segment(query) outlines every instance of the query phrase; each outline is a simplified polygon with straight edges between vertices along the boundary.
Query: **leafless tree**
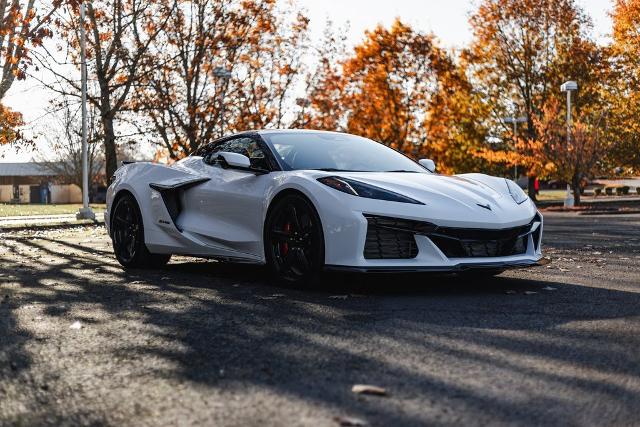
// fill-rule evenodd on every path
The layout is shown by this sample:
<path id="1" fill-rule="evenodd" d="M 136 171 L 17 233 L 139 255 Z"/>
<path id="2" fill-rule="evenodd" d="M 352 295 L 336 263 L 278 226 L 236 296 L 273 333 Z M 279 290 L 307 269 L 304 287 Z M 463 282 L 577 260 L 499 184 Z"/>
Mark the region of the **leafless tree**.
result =
<path id="1" fill-rule="evenodd" d="M 107 179 L 111 177 L 117 168 L 117 153 L 115 124 L 116 116 L 125 109 L 135 82 L 139 79 L 146 53 L 150 45 L 164 27 L 176 6 L 178 0 L 87 0 L 87 21 L 85 25 L 87 32 L 88 78 L 96 83 L 97 91 L 88 93 L 88 100 L 99 112 L 104 148 L 106 173 Z M 56 16 L 60 34 L 66 45 L 60 47 L 66 54 L 66 60 L 60 60 L 60 53 L 48 50 L 38 56 L 39 62 L 55 76 L 55 83 L 46 85 L 52 90 L 66 96 L 80 96 L 80 81 L 69 76 L 64 70 L 67 59 L 73 64 L 79 65 L 79 3 L 73 2 L 60 9 Z"/>
<path id="2" fill-rule="evenodd" d="M 82 130 L 80 118 L 80 105 L 75 98 L 63 97 L 61 101 L 51 108 L 51 113 L 52 122 L 44 136 L 47 144 L 40 147 L 36 160 L 41 163 L 55 176 L 63 177 L 65 182 L 82 186 Z M 90 183 L 104 183 L 105 179 L 104 172 L 104 157 L 101 150 L 102 135 L 98 111 L 95 107 L 88 110 L 88 166 Z"/>

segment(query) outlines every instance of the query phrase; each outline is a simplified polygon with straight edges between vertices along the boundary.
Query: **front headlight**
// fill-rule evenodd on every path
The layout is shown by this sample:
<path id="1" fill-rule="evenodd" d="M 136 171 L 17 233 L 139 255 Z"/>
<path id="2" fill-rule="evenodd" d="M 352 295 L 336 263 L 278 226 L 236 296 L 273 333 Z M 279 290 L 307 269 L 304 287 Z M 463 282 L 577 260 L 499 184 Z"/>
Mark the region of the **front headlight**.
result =
<path id="1" fill-rule="evenodd" d="M 509 193 L 517 204 L 522 204 L 528 199 L 528 195 L 513 181 L 508 179 L 505 179 Z"/>
<path id="2" fill-rule="evenodd" d="M 355 180 L 342 177 L 330 176 L 316 179 L 321 183 L 339 191 L 352 195 L 366 198 L 405 203 L 418 204 L 423 205 L 424 203 L 410 198 L 397 193 Z"/>

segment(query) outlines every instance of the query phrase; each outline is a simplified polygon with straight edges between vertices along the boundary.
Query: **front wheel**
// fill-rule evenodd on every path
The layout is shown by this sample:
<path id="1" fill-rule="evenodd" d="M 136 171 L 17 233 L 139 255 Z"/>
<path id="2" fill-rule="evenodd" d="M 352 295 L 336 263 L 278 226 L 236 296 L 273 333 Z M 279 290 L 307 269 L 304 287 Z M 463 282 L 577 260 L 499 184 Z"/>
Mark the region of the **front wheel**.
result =
<path id="1" fill-rule="evenodd" d="M 144 230 L 142 216 L 138 205 L 134 197 L 129 194 L 127 194 L 117 200 L 113 209 L 111 232 L 114 253 L 119 263 L 126 268 L 133 268 L 156 267 L 164 265 L 169 261 L 171 255 L 161 254 L 153 254 L 149 252 L 144 242 Z"/>
<path id="2" fill-rule="evenodd" d="M 324 264 L 324 238 L 320 219 L 314 207 L 308 199 L 299 195 L 288 195 L 277 201 L 270 211 L 265 223 L 265 231 L 264 240 L 266 261 L 273 275 L 279 282 L 294 285 L 313 285 Z"/>

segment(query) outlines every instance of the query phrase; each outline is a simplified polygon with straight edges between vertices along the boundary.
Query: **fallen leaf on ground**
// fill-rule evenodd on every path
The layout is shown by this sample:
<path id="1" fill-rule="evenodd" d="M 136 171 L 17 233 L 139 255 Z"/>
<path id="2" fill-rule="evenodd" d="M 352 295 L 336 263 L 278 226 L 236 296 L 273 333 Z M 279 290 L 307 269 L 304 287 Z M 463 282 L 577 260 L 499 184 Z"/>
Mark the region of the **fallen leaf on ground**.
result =
<path id="1" fill-rule="evenodd" d="M 369 385 L 357 384 L 352 387 L 352 392 L 359 394 L 365 394 L 383 396 L 387 395 L 386 389 L 373 385 Z"/>
<path id="2" fill-rule="evenodd" d="M 345 427 L 365 427 L 369 425 L 366 421 L 358 418 L 350 417 L 335 417 L 334 419 L 340 426 Z"/>
<path id="3" fill-rule="evenodd" d="M 80 330 L 82 327 L 82 325 L 78 320 L 71 325 L 70 326 L 69 328 L 75 330 Z"/>

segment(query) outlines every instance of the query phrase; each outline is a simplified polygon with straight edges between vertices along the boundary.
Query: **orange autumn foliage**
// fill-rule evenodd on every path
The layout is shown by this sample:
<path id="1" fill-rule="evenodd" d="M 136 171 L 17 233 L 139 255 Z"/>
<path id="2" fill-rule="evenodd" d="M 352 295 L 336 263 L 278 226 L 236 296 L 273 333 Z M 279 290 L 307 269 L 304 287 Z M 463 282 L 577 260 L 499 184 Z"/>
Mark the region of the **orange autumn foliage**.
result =
<path id="1" fill-rule="evenodd" d="M 370 138 L 414 157 L 427 157 L 435 159 L 441 172 L 454 172 L 469 167 L 470 162 L 478 163 L 472 153 L 481 133 L 471 121 L 469 112 L 475 107 L 470 106 L 471 88 L 465 76 L 446 51 L 439 47 L 434 35 L 419 33 L 398 19 L 388 29 L 381 26 L 365 33 L 365 40 L 354 48 L 354 52 L 348 55 L 335 46 L 335 37 L 330 34 L 326 36 L 325 48 L 321 50 L 318 70 L 310 81 L 309 97 L 310 108 L 304 119 L 305 127 L 333 130 L 341 130 Z M 472 138 L 462 138 L 463 129 L 467 129 Z"/>
<path id="2" fill-rule="evenodd" d="M 640 108 L 640 47 L 640 0 L 616 0 L 614 9 L 612 13 L 613 27 L 613 41 L 610 47 L 610 63 L 614 65 L 606 94 L 606 101 L 611 112 L 610 128 L 611 138 L 619 142 L 612 153 L 616 162 L 613 166 L 624 166 L 632 168 L 631 172 L 637 172 L 640 167 Z"/>
<path id="3" fill-rule="evenodd" d="M 169 158 L 178 159 L 193 152 L 224 134 L 239 130 L 256 129 L 283 126 L 286 107 L 302 67 L 300 52 L 306 37 L 308 20 L 302 14 L 285 10 L 274 0 L 238 0 L 222 2 L 214 0 L 194 0 L 180 3 L 176 11 L 151 45 L 145 59 L 139 89 L 128 105 L 143 118 L 142 127 L 153 136 Z M 215 71 L 221 68 L 232 73 L 227 80 L 215 75 Z"/>
<path id="4" fill-rule="evenodd" d="M 519 135 L 528 141 L 538 141 L 542 136 L 538 132 L 535 122 L 542 119 L 545 106 L 554 99 L 561 99 L 560 85 L 567 80 L 578 80 L 580 87 L 580 106 L 584 108 L 598 99 L 598 68 L 602 63 L 599 50 L 593 41 L 589 39 L 590 20 L 574 0 L 482 0 L 470 20 L 474 36 L 472 43 L 462 54 L 463 60 L 469 64 L 469 76 L 483 104 L 488 107 L 487 115 L 478 119 L 484 121 L 493 141 L 478 152 L 478 156 L 494 164 L 519 165 L 519 170 L 529 176 L 531 181 L 534 176 L 545 173 L 546 163 L 537 157 L 529 143 L 514 152 L 512 145 L 513 137 L 511 124 L 505 122 L 505 117 L 525 116 L 526 122 L 519 125 Z M 530 185 L 530 196 L 535 196 Z"/>
<path id="5" fill-rule="evenodd" d="M 24 125 L 22 114 L 13 111 L 0 103 L 0 146 L 13 143 L 20 139 L 20 133 L 18 129 L 19 127 Z"/>
<path id="6" fill-rule="evenodd" d="M 21 80 L 25 79 L 27 69 L 32 63 L 32 48 L 40 47 L 45 39 L 52 36 L 50 25 L 53 14 L 62 4 L 63 0 L 55 0 L 48 2 L 20 1 L 0 1 L 0 62 L 3 70 L 0 76 L 0 100 L 5 96 L 15 79 Z"/>

